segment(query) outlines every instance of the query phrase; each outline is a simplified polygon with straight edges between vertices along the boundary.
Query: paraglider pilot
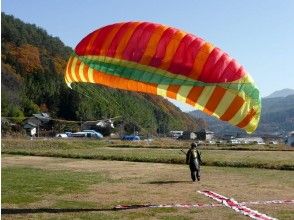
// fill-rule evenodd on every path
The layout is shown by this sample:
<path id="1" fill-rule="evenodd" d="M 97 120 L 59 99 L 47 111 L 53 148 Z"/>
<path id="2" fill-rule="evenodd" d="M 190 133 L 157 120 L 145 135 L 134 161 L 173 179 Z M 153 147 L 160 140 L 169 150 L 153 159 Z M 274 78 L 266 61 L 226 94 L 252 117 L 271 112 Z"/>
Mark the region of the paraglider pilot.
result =
<path id="1" fill-rule="evenodd" d="M 196 148 L 197 148 L 197 143 L 193 143 L 192 142 L 191 147 L 188 151 L 186 155 L 186 164 L 188 164 L 191 172 L 191 177 L 193 181 L 193 183 L 196 179 L 196 177 L 199 182 L 200 180 L 200 164 L 202 164 L 201 156 L 199 152 Z"/>

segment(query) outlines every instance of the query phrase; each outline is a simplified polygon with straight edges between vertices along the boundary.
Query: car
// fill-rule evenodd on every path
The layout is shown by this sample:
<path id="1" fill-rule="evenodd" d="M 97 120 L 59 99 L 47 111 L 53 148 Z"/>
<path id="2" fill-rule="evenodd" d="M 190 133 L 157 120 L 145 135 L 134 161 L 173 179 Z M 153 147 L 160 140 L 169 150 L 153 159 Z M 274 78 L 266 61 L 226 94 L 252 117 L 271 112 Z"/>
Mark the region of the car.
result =
<path id="1" fill-rule="evenodd" d="M 57 133 L 55 137 L 60 138 L 68 138 L 69 136 L 65 133 L 58 133 L 58 135 Z"/>
<path id="2" fill-rule="evenodd" d="M 89 138 L 102 139 L 103 137 L 104 136 L 100 133 L 94 130 L 83 130 L 83 131 L 72 133 L 71 132 L 71 137 L 85 138 Z"/>
<path id="3" fill-rule="evenodd" d="M 140 137 L 136 135 L 127 135 L 123 136 L 122 140 L 129 141 L 139 141 L 140 139 Z"/>
<path id="4" fill-rule="evenodd" d="M 213 145 L 217 143 L 216 142 L 212 140 L 208 140 L 210 141 L 207 141 L 207 144 Z"/>
<path id="5" fill-rule="evenodd" d="M 100 133 L 94 130 L 84 130 L 81 132 L 86 133 L 86 137 L 97 138 L 98 139 L 102 139 L 103 137 L 104 136 Z"/>

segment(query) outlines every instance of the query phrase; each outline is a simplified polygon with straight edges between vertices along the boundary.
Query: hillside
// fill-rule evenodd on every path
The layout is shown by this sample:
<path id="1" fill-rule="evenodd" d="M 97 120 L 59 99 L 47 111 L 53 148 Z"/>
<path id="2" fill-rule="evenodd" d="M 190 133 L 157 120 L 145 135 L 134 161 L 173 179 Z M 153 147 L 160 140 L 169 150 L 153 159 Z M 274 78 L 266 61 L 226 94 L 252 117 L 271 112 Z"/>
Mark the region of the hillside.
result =
<path id="1" fill-rule="evenodd" d="M 259 126 L 254 135 L 260 135 L 267 134 L 280 133 L 284 135 L 294 130 L 294 95 L 284 97 L 268 98 L 262 98 L 262 111 L 261 118 Z M 189 113 L 197 118 L 201 118 L 206 121 L 208 128 L 209 129 L 221 135 L 227 133 L 233 133 L 241 135 L 246 135 L 245 132 L 238 128 L 232 126 L 224 122 L 219 121 L 213 117 L 210 117 L 201 112 L 197 111 L 193 111 Z"/>
<path id="2" fill-rule="evenodd" d="M 1 14 L 2 21 L 1 25 L 2 35 L 1 77 L 2 81 L 1 88 L 1 97 L 2 103 L 1 112 L 2 116 L 19 118 L 18 122 L 24 117 L 40 111 L 49 113 L 54 118 L 78 121 L 94 120 L 111 117 L 121 116 L 126 131 L 133 131 L 134 127 L 138 130 L 161 133 L 174 129 L 195 129 L 199 123 L 199 120 L 193 118 L 188 114 L 184 113 L 179 109 L 165 99 L 158 97 L 142 94 L 116 90 L 107 88 L 102 86 L 83 84 L 78 85 L 73 84 L 73 90 L 69 89 L 64 82 L 63 76 L 68 57 L 72 51 L 72 49 L 64 45 L 59 38 L 48 35 L 46 31 L 32 24 L 27 24 L 9 15 Z"/>
<path id="3" fill-rule="evenodd" d="M 291 96 L 272 98 L 266 98 L 262 99 L 263 108 L 260 126 L 259 127 L 258 132 L 278 132 L 286 134 L 289 132 L 294 130 L 294 95 L 289 95 Z"/>

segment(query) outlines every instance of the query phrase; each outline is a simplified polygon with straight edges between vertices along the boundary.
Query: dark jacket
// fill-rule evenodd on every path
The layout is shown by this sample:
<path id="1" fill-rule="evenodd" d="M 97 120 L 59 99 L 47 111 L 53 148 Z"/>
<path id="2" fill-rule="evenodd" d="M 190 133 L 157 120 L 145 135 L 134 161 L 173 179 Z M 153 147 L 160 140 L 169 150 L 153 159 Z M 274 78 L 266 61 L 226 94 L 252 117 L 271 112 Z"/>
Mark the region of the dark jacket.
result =
<path id="1" fill-rule="evenodd" d="M 195 164 L 196 159 L 198 163 L 202 164 L 201 156 L 198 150 L 189 149 L 186 155 L 186 164 L 193 165 L 191 164 Z"/>

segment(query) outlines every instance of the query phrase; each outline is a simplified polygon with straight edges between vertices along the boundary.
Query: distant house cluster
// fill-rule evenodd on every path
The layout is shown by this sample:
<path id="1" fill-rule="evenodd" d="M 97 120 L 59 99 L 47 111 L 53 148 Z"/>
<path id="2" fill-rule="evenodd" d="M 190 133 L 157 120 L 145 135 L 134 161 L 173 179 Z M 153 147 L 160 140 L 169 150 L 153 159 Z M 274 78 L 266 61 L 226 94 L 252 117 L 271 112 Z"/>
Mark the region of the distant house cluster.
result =
<path id="1" fill-rule="evenodd" d="M 170 132 L 169 135 L 172 138 L 180 140 L 193 140 L 209 144 L 229 144 L 233 145 L 242 144 L 251 144 L 264 145 L 266 139 L 266 143 L 271 144 L 275 144 L 282 143 L 284 142 L 283 138 L 277 138 L 265 139 L 261 137 L 250 137 L 252 136 L 244 137 L 238 137 L 238 135 L 228 134 L 223 135 L 220 137 L 216 135 L 215 134 L 215 133 L 209 130 L 205 129 L 201 129 L 197 131 L 178 131 L 180 130 Z M 294 146 L 294 132 L 291 132 L 288 136 L 286 140 L 286 143 L 290 146 Z"/>
<path id="2" fill-rule="evenodd" d="M 197 131 L 170 131 L 170 137 L 178 139 L 187 140 L 194 140 L 209 141 L 214 139 L 214 132 L 205 129 L 201 129 Z"/>
<path id="3" fill-rule="evenodd" d="M 138 132 L 135 132 L 131 135 L 118 135 L 118 133 L 111 133 L 114 127 L 114 123 L 112 119 L 105 119 L 101 120 L 80 122 L 79 128 L 77 132 L 73 132 L 67 129 L 59 130 L 63 133 L 57 133 L 53 131 L 54 120 L 46 113 L 37 113 L 28 118 L 23 121 L 22 127 L 31 138 L 38 137 L 76 138 L 90 138 L 101 139 L 105 136 L 109 136 L 111 138 L 118 138 L 129 141 L 140 141 L 142 137 Z M 284 143 L 290 146 L 294 147 L 294 131 L 290 132 L 286 137 L 278 133 L 274 133 L 266 134 L 261 137 L 247 136 L 240 134 L 230 134 L 228 133 L 221 136 L 217 135 L 212 131 L 202 128 L 195 131 L 190 131 L 174 130 L 169 132 L 169 137 L 178 140 L 194 140 L 200 143 L 209 144 L 227 144 L 231 145 L 248 144 L 253 144 L 262 145 L 266 143 L 269 144 L 273 144 Z M 9 122 L 7 118 L 2 118 L 1 124 L 2 126 L 6 124 L 11 126 L 15 124 Z M 153 139 L 147 135 L 147 136 L 148 141 Z"/>

